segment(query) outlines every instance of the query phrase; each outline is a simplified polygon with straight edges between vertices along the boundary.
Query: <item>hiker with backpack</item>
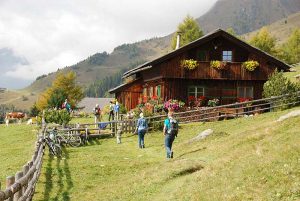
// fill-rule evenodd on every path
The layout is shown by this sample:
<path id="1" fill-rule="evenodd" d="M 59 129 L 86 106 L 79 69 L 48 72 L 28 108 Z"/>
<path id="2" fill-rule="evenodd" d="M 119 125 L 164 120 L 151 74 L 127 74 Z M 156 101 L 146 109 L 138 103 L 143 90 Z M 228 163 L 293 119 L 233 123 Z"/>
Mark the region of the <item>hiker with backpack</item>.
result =
<path id="1" fill-rule="evenodd" d="M 62 105 L 62 109 L 66 109 L 69 114 L 71 111 L 71 106 L 67 99 L 65 99 L 65 101 Z"/>
<path id="2" fill-rule="evenodd" d="M 97 123 L 101 121 L 101 110 L 99 105 L 97 103 L 93 111 L 93 112 L 95 116 L 95 128 L 97 128 Z"/>
<path id="3" fill-rule="evenodd" d="M 137 126 L 135 132 L 136 133 L 137 131 L 138 135 L 138 142 L 139 148 L 143 149 L 144 147 L 145 149 L 144 138 L 144 137 L 147 131 L 148 127 L 148 125 L 146 119 L 144 117 L 143 113 L 140 113 L 140 118 L 138 119 Z"/>
<path id="4" fill-rule="evenodd" d="M 168 114 L 168 118 L 164 120 L 164 126 L 163 133 L 165 137 L 165 146 L 168 160 L 169 158 L 173 158 L 172 144 L 173 144 L 175 137 L 177 137 L 178 131 L 178 123 L 173 117 L 173 112 L 169 112 Z"/>

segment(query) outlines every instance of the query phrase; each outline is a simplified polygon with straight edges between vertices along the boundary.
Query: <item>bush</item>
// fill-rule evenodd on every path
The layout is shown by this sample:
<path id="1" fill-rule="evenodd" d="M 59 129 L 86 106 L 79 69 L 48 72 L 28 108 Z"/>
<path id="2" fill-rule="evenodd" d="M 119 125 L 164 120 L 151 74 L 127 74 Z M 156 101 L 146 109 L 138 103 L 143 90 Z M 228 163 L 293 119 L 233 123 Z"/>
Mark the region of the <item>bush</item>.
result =
<path id="1" fill-rule="evenodd" d="M 119 111 L 120 114 L 126 114 L 127 112 L 127 110 L 124 105 L 119 103 L 120 108 Z"/>
<path id="2" fill-rule="evenodd" d="M 70 114 L 65 110 L 46 110 L 45 113 L 45 119 L 46 123 L 54 123 L 62 125 L 64 124 L 68 124 L 70 122 L 71 118 Z"/>
<path id="3" fill-rule="evenodd" d="M 167 101 L 164 104 L 164 109 L 169 111 L 170 110 L 175 111 L 175 112 L 179 111 L 180 108 L 184 107 L 185 103 L 184 102 L 173 99 L 171 99 Z"/>
<path id="4" fill-rule="evenodd" d="M 293 83 L 285 77 L 284 78 L 283 72 L 278 72 L 276 68 L 273 74 L 272 73 L 268 80 L 264 85 L 263 88 L 263 95 L 266 99 L 267 98 L 275 96 L 279 96 L 283 95 L 288 94 L 290 95 L 283 98 L 278 102 L 276 102 L 275 106 L 277 105 L 278 106 L 284 104 L 296 102 L 298 99 L 296 92 L 300 90 L 300 88 L 298 84 Z M 294 104 L 290 104 L 292 105 L 284 106 L 283 106 L 278 107 L 282 109 L 296 105 Z"/>
<path id="5" fill-rule="evenodd" d="M 219 99 L 212 99 L 208 101 L 208 106 L 211 107 L 216 107 L 219 103 Z"/>
<path id="6" fill-rule="evenodd" d="M 34 103 L 32 107 L 30 109 L 29 113 L 31 117 L 33 117 L 38 116 L 40 111 L 38 109 L 36 105 L 36 103 Z"/>

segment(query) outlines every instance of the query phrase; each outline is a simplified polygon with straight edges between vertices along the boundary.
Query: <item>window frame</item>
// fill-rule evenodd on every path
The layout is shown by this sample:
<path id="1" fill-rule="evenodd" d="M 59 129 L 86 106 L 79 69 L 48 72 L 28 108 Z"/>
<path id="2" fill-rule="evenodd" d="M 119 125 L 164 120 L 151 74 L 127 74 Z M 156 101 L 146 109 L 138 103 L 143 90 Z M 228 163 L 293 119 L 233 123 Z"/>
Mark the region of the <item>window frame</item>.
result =
<path id="1" fill-rule="evenodd" d="M 158 97 L 159 99 L 161 96 L 161 85 L 160 84 L 155 86 L 154 95 Z M 158 94 L 158 90 L 159 88 L 159 92 Z"/>
<path id="2" fill-rule="evenodd" d="M 153 96 L 153 86 L 150 86 L 148 89 L 148 95 L 151 99 Z"/>
<path id="3" fill-rule="evenodd" d="M 231 50 L 222 50 L 222 61 L 227 62 L 233 62 L 233 51 Z M 231 58 L 232 59 L 228 60 L 229 56 Z M 224 58 L 228 58 L 226 59 L 224 61 Z M 229 54 L 230 51 L 231 54 Z"/>
<path id="4" fill-rule="evenodd" d="M 144 86 L 143 91 L 142 93 L 144 97 L 147 97 L 147 91 L 148 91 L 146 86 L 145 88 Z"/>
<path id="5" fill-rule="evenodd" d="M 248 87 L 237 87 L 237 98 L 249 98 L 253 99 L 254 97 L 254 87 L 252 86 Z M 249 91 L 246 90 L 249 90 L 250 88 L 250 93 L 252 95 L 248 96 L 247 97 L 247 92 L 249 92 Z M 244 92 L 242 92 L 243 94 L 243 96 L 240 96 L 240 90 Z"/>
<path id="6" fill-rule="evenodd" d="M 205 95 L 205 91 L 206 91 L 204 86 L 194 85 L 190 85 L 192 86 L 188 86 L 187 93 L 188 97 L 192 96 L 196 97 L 194 98 L 197 98 L 201 96 L 206 96 Z M 194 92 L 191 92 L 195 95 L 193 95 L 190 93 L 190 89 L 194 89 Z M 200 95 L 200 91 L 199 93 L 198 90 L 199 88 L 203 89 L 201 91 L 201 95 Z"/>

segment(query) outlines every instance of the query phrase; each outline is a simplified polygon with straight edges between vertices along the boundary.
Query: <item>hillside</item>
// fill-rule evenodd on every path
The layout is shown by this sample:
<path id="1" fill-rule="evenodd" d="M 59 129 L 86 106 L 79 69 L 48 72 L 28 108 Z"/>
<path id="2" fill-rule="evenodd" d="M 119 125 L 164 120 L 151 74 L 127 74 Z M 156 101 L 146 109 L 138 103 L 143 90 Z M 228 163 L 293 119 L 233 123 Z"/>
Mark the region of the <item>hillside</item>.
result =
<path id="1" fill-rule="evenodd" d="M 264 26 L 286 17 L 292 14 L 300 11 L 300 4 L 299 0 L 220 0 L 216 2 L 215 6 L 211 8 L 211 10 L 204 15 L 197 19 L 201 27 L 206 31 L 210 31 L 215 29 L 220 28 L 226 29 L 230 27 L 234 29 L 238 34 L 242 34 L 247 33 L 260 28 Z"/>
<path id="2" fill-rule="evenodd" d="M 268 30 L 271 34 L 273 36 L 277 39 L 278 44 L 280 44 L 286 41 L 292 32 L 295 28 L 300 28 L 300 12 L 298 12 L 296 13 L 291 15 L 287 17 L 273 23 L 267 26 L 266 26 Z M 259 30 L 257 30 L 243 35 L 246 41 L 248 40 L 258 33 Z"/>
<path id="3" fill-rule="evenodd" d="M 122 144 L 116 144 L 114 138 L 97 139 L 90 142 L 88 146 L 76 148 L 66 148 L 64 152 L 65 156 L 63 160 L 48 157 L 48 153 L 45 155 L 42 172 L 35 194 L 34 200 L 88 200 L 208 200 L 300 200 L 300 172 L 299 168 L 300 148 L 299 128 L 295 125 L 299 124 L 300 120 L 299 116 L 280 122 L 275 122 L 281 115 L 286 114 L 291 110 L 264 114 L 253 117 L 209 123 L 197 123 L 181 125 L 179 136 L 174 142 L 174 159 L 167 161 L 165 157 L 164 143 L 161 131 L 150 133 L 145 137 L 146 148 L 142 150 L 137 148 L 137 135 L 123 135 Z M 209 128 L 213 129 L 214 133 L 205 139 L 200 141 L 189 143 L 190 140 L 204 130 Z"/>
<path id="4" fill-rule="evenodd" d="M 8 91 L 0 92 L 0 105 L 4 104 L 7 105 L 14 105 L 18 110 L 19 112 L 19 109 L 24 110 L 29 110 L 29 109 L 37 99 L 37 94 L 35 93 L 23 91 L 19 91 L 9 90 Z"/>
<path id="5" fill-rule="evenodd" d="M 300 10 L 300 5 L 299 0 L 266 0 L 262 1 L 256 0 L 219 0 L 206 14 L 197 19 L 205 33 L 221 27 L 225 29 L 232 27 L 240 34 L 246 33 L 255 30 L 285 17 Z M 159 56 L 169 51 L 171 34 L 169 36 L 145 40 L 131 44 L 124 44 L 115 48 L 111 54 L 103 53 L 97 53 L 82 61 L 70 67 L 65 68 L 61 71 L 66 72 L 73 69 L 78 75 L 78 82 L 83 85 L 86 86 L 96 80 L 98 80 L 116 73 L 123 69 L 134 67 L 139 64 Z M 31 92 L 38 92 L 42 91 L 48 86 L 49 86 L 55 75 L 55 72 L 34 82 L 24 90 Z"/>

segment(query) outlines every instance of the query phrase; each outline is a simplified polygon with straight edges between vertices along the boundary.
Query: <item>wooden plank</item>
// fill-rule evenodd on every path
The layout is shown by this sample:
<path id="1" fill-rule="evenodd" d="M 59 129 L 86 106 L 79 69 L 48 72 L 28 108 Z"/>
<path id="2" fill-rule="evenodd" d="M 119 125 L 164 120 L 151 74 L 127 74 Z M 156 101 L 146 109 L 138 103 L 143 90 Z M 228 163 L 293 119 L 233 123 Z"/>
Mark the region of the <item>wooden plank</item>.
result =
<path id="1" fill-rule="evenodd" d="M 6 179 L 6 189 L 10 189 L 10 188 L 15 182 L 15 177 L 13 176 L 8 176 Z M 10 195 L 8 199 L 5 200 L 7 201 L 13 201 L 13 196 L 10 190 Z"/>
<path id="2" fill-rule="evenodd" d="M 13 201 L 14 199 L 14 201 L 18 201 L 18 199 L 22 196 L 23 192 L 21 185 L 20 184 L 20 188 L 14 195 Z M 15 177 L 16 181 L 17 181 L 23 177 L 23 172 L 20 171 L 16 173 Z"/>

